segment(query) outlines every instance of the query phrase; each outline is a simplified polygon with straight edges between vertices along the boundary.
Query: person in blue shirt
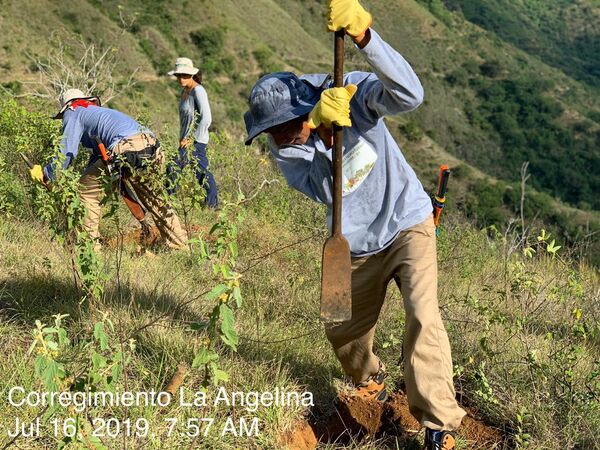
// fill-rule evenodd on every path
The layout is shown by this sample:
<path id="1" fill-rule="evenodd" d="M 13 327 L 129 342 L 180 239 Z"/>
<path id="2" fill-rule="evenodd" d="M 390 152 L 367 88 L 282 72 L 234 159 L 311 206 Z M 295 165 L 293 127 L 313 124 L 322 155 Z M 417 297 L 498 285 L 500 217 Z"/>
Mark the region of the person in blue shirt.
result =
<path id="1" fill-rule="evenodd" d="M 88 96 L 78 89 L 69 89 L 59 97 L 60 109 L 54 118 L 63 120 L 63 135 L 60 147 L 62 158 L 56 156 L 43 168 L 37 164 L 31 170 L 31 176 L 36 181 L 50 183 L 55 179 L 57 170 L 67 168 L 77 156 L 80 145 L 91 150 L 91 156 L 87 166 L 80 180 L 80 195 L 87 212 L 82 226 L 97 243 L 99 238 L 99 224 L 102 213 L 101 201 L 104 193 L 103 178 L 109 168 L 100 155 L 99 141 L 106 147 L 111 163 L 118 167 L 125 167 L 123 173 L 143 206 L 150 213 L 168 247 L 177 248 L 184 246 L 187 241 L 187 235 L 173 209 L 166 203 L 158 192 L 150 186 L 148 172 L 158 169 L 161 151 L 159 142 L 151 131 L 123 113 L 112 109 L 102 107 L 98 97 Z M 125 161 L 122 166 L 114 161 Z"/>
<path id="2" fill-rule="evenodd" d="M 249 111 L 244 115 L 249 145 L 258 134 L 267 133 L 271 152 L 289 185 L 316 201 L 327 205 L 327 221 L 331 228 L 332 204 L 332 122 L 343 127 L 343 170 L 342 231 L 350 246 L 352 261 L 352 319 L 345 323 L 326 326 L 326 334 L 346 374 L 354 382 L 357 396 L 384 401 L 387 397 L 384 366 L 372 350 L 376 325 L 385 297 L 388 284 L 394 280 L 400 289 L 406 313 L 404 339 L 404 378 L 410 410 L 425 428 L 427 450 L 454 450 L 456 432 L 466 412 L 456 402 L 449 340 L 438 308 L 436 239 L 431 201 L 385 124 L 383 116 L 410 112 L 423 102 L 424 90 L 417 76 L 407 61 L 371 28 L 372 18 L 356 0 L 329 0 L 328 31 L 345 30 L 373 72 L 351 72 L 344 75 L 344 87 L 334 89 L 327 74 L 315 74 L 299 77 L 289 72 L 278 72 L 264 76 L 252 88 L 249 98 Z"/>

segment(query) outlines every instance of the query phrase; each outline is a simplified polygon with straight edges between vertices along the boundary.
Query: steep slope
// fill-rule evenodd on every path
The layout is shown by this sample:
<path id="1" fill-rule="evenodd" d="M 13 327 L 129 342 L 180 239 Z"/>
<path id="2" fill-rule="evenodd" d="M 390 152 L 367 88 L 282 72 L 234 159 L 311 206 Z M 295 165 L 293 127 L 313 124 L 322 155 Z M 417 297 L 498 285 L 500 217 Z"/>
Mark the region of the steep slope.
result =
<path id="1" fill-rule="evenodd" d="M 530 1 L 484 0 L 475 2 L 467 0 L 450 0 L 444 2 L 448 8 L 460 12 L 470 21 L 496 34 L 505 40 L 533 55 L 537 56 L 549 64 L 559 68 L 574 78 L 600 89 L 600 6 L 597 1 L 587 0 L 574 2 L 565 0 L 543 1 Z"/>
<path id="2" fill-rule="evenodd" d="M 531 187 L 585 209 L 598 209 L 599 177 L 593 169 L 599 162 L 600 97 L 592 89 L 474 25 L 437 3 L 368 1 L 364 4 L 374 13 L 376 27 L 389 42 L 406 56 L 421 78 L 426 90 L 426 102 L 415 113 L 391 120 L 393 133 L 405 140 L 404 149 L 424 179 L 434 179 L 437 159 L 424 163 L 419 156 L 425 138 L 440 148 L 491 176 L 516 183 L 522 162 L 530 161 Z M 13 92 L 26 93 L 38 78 L 31 57 L 44 60 L 49 49 L 74 36 L 89 44 L 114 47 L 118 56 L 114 74 L 123 78 L 139 67 L 136 86 L 110 103 L 144 119 L 159 132 L 168 134 L 177 128 L 176 102 L 177 86 L 166 74 L 177 55 L 190 55 L 203 69 L 215 119 L 213 129 L 243 137 L 242 116 L 249 87 L 261 74 L 274 70 L 331 71 L 331 36 L 324 32 L 322 1 L 258 0 L 251 2 L 219 1 L 153 1 L 79 0 L 70 3 L 29 0 L 20 5 L 10 1 L 0 12 L 0 25 L 5 32 L 0 37 L 0 83 Z M 593 228 L 596 214 L 584 213 L 562 217 L 554 199 L 546 197 L 544 220 L 558 224 L 571 240 L 591 222 Z M 492 205 L 470 208 L 482 224 L 500 224 L 518 208 L 500 189 Z M 361 59 L 348 44 L 348 69 L 366 69 Z M 480 191 L 477 179 L 462 178 L 459 192 Z M 66 53 L 74 65 L 79 55 L 75 45 Z M 503 214 L 485 214 L 485 210 L 500 208 Z M 539 208 L 530 217 L 540 216 Z M 466 208 L 464 198 L 458 201 Z"/>

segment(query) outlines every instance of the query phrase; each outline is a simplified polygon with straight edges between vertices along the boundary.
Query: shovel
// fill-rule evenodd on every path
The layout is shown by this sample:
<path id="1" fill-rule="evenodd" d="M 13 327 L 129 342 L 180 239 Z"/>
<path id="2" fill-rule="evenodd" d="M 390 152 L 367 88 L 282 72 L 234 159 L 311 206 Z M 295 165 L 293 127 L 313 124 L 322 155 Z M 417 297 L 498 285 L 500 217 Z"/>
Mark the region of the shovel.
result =
<path id="1" fill-rule="evenodd" d="M 351 265 L 350 250 L 348 242 L 342 235 L 342 222 L 341 218 L 342 206 L 342 176 L 343 130 L 341 126 L 333 125 L 334 140 L 332 161 L 333 173 L 333 207 L 332 234 L 326 241 L 323 248 L 321 290 L 321 300 L 320 317 L 321 321 L 329 323 L 336 322 L 344 322 L 351 319 L 352 312 L 351 289 Z M 344 34 L 344 30 L 335 32 L 334 69 L 334 79 L 335 87 L 343 87 Z"/>

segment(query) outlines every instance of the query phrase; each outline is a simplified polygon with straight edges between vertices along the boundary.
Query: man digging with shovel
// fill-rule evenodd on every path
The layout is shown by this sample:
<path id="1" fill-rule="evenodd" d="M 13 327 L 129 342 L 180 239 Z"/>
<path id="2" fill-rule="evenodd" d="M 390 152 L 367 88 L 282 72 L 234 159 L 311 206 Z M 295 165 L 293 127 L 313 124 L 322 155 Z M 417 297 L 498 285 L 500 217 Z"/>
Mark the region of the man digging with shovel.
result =
<path id="1" fill-rule="evenodd" d="M 99 223 L 102 213 L 101 199 L 104 191 L 102 178 L 112 165 L 124 175 L 143 206 L 151 215 L 167 246 L 178 249 L 187 243 L 187 235 L 174 211 L 150 185 L 149 172 L 159 169 L 160 144 L 150 131 L 125 114 L 112 109 L 101 107 L 99 98 L 87 96 L 79 89 L 69 89 L 59 97 L 60 108 L 54 119 L 63 119 L 63 137 L 60 148 L 61 152 L 65 157 L 62 165 L 63 169 L 67 168 L 76 157 L 80 144 L 93 151 L 87 167 L 80 180 L 80 197 L 87 211 L 83 226 L 99 247 Z M 29 169 L 32 179 L 44 184 L 53 180 L 59 164 L 59 158 L 55 158 L 43 168 L 38 164 Z"/>
<path id="2" fill-rule="evenodd" d="M 389 282 L 394 279 L 402 294 L 406 315 L 406 325 L 403 344 L 405 365 L 404 376 L 410 411 L 426 429 L 426 449 L 431 450 L 455 449 L 455 432 L 465 414 L 456 402 L 453 384 L 450 345 L 438 308 L 436 242 L 431 201 L 385 125 L 383 116 L 412 111 L 422 103 L 423 89 L 417 76 L 405 59 L 371 29 L 372 18 L 356 0 L 329 0 L 328 31 L 345 30 L 375 73 L 353 72 L 345 74 L 342 87 L 331 88 L 329 77 L 324 74 L 297 76 L 289 72 L 279 72 L 266 75 L 255 84 L 249 96 L 249 110 L 244 116 L 248 135 L 247 146 L 262 132 L 267 133 L 271 151 L 290 186 L 328 207 L 328 222 L 331 226 L 334 197 L 332 186 L 332 124 L 343 126 L 343 208 L 341 212 L 343 235 L 348 241 L 351 252 L 351 320 L 338 324 L 326 324 L 326 334 L 345 372 L 353 380 L 358 396 L 385 401 L 387 394 L 384 381 L 385 373 L 382 363 L 373 353 L 373 335 Z"/>

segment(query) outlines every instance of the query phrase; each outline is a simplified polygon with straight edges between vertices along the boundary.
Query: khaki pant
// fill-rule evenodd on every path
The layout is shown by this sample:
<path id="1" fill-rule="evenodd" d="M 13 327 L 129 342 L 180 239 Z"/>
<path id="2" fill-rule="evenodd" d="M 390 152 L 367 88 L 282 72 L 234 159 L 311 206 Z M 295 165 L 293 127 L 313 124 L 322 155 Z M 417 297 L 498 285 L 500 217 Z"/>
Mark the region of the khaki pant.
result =
<path id="1" fill-rule="evenodd" d="M 143 206 L 153 219 L 167 245 L 172 248 L 179 248 L 187 244 L 187 235 L 173 209 L 169 206 L 152 186 L 153 172 L 159 168 L 159 154 L 151 166 L 142 171 L 127 176 L 128 181 Z M 86 169 L 80 180 L 80 195 L 87 212 L 84 222 L 84 227 L 93 239 L 99 239 L 98 229 L 102 211 L 101 201 L 104 193 L 103 180 L 103 175 L 106 171 L 106 167 L 102 160 L 98 160 Z M 140 151 L 156 142 L 152 136 L 141 134 L 122 141 L 113 149 L 113 154 L 120 154 L 127 151 Z"/>
<path id="2" fill-rule="evenodd" d="M 391 246 L 372 256 L 352 259 L 352 320 L 339 325 L 326 326 L 326 333 L 346 373 L 356 382 L 364 381 L 370 376 L 376 374 L 379 368 L 379 360 L 372 351 L 375 328 L 390 280 L 395 279 L 402 294 L 406 316 L 406 322 L 403 346 L 405 367 L 404 375 L 410 411 L 422 425 L 435 430 L 454 430 L 458 428 L 465 413 L 456 402 L 452 376 L 453 372 L 449 341 L 439 312 L 437 296 L 437 264 L 435 227 L 430 216 L 423 222 L 400 233 Z"/>

